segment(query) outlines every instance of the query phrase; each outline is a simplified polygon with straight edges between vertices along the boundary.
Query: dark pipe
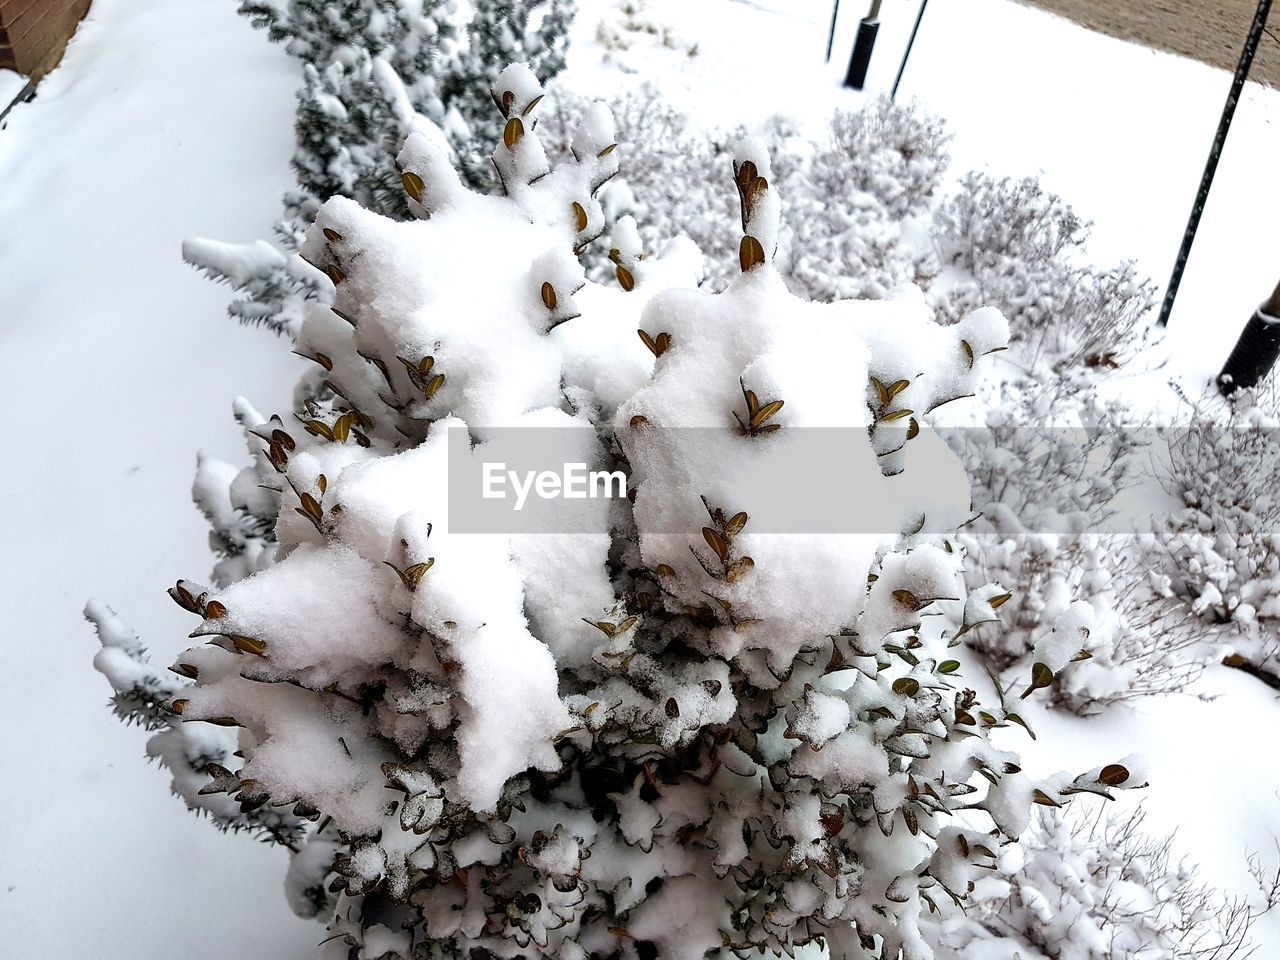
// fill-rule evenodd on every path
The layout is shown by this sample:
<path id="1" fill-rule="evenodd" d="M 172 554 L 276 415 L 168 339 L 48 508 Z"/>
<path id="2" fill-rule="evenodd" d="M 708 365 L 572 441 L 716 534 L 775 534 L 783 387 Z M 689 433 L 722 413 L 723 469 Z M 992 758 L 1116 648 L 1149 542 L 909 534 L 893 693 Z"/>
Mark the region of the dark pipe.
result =
<path id="1" fill-rule="evenodd" d="M 1252 315 L 1217 379 L 1219 390 L 1225 397 L 1238 389 L 1247 389 L 1253 387 L 1271 371 L 1280 356 L 1280 285 L 1271 298 Z"/>
<path id="2" fill-rule="evenodd" d="M 867 16 L 860 21 L 857 36 L 844 82 L 845 87 L 861 90 L 864 86 L 880 24 L 878 18 L 881 0 L 873 0 L 871 9 Z"/>

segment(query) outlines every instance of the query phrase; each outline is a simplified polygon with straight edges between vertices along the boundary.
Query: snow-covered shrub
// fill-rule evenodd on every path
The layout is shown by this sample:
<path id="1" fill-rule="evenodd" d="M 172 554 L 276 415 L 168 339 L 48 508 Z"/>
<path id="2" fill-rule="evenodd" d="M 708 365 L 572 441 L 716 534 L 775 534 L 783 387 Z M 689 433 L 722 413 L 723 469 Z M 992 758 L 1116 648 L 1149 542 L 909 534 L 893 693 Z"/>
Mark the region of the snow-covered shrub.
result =
<path id="1" fill-rule="evenodd" d="M 984 514 L 989 527 L 1000 533 L 1034 532 L 1065 533 L 1101 532 L 1120 511 L 1116 498 L 1142 480 L 1150 435 L 1146 421 L 1136 421 L 1133 413 L 1120 401 L 1100 397 L 1093 377 L 1067 374 L 1039 383 L 1010 378 L 983 390 L 977 410 L 966 418 L 953 418 L 947 435 L 966 464 L 972 479 L 975 508 Z"/>
<path id="2" fill-rule="evenodd" d="M 1037 817 L 1019 845 L 1007 847 L 997 860 L 995 872 L 977 883 L 967 915 L 942 921 L 931 932 L 941 955 L 966 960 L 1243 960 L 1255 951 L 1249 932 L 1254 920 L 1274 903 L 1274 890 L 1264 892 L 1267 901 L 1259 908 L 1242 899 L 1228 899 L 1199 881 L 1191 864 L 1171 861 L 1170 840 L 1155 841 L 1143 834 L 1143 812 L 1109 818 L 1101 812 L 1086 819 L 1048 810 Z"/>
<path id="3" fill-rule="evenodd" d="M 732 163 L 731 145 L 749 133 L 764 139 L 772 153 L 775 182 L 788 196 L 780 231 L 776 266 L 794 291 L 813 299 L 883 298 L 902 284 L 928 284 L 936 271 L 936 256 L 930 245 L 905 236 L 902 220 L 928 210 L 948 161 L 943 124 L 913 104 L 897 105 L 883 97 L 857 112 L 840 111 L 832 116 L 828 137 L 820 144 L 806 143 L 784 118 L 770 118 L 760 129 L 709 133 L 695 127 L 688 117 L 666 105 L 652 86 L 620 96 L 611 103 L 621 137 L 634 147 L 623 160 L 618 183 L 611 186 L 605 208 L 634 215 L 646 244 L 679 234 L 692 238 L 707 255 L 709 289 L 722 290 L 734 277 L 734 246 L 720 225 L 736 211 L 736 199 L 722 188 L 723 173 Z M 587 103 L 570 97 L 550 116 L 552 131 L 571 128 Z"/>
<path id="4" fill-rule="evenodd" d="M 948 293 L 958 315 L 979 303 L 995 305 L 1010 318 L 1011 340 L 1028 364 L 1034 367 L 1042 361 L 1054 366 L 1117 366 L 1130 359 L 1145 341 L 1145 319 L 1155 302 L 1153 285 L 1139 276 L 1132 262 L 1103 270 L 1080 262 L 1078 252 L 1089 236 L 1089 227 L 1060 197 L 1045 190 L 1035 178 L 997 178 L 982 172 L 969 173 L 936 212 L 940 254 L 944 262 L 961 268 L 972 277 Z"/>
<path id="5" fill-rule="evenodd" d="M 784 268 L 788 279 L 796 289 L 821 300 L 849 298 L 884 298 L 905 284 L 928 285 L 936 274 L 936 260 L 930 251 L 904 243 L 901 225 L 885 220 L 875 203 L 864 195 L 844 198 L 849 202 L 821 202 L 813 197 L 802 197 L 801 205 L 814 215 L 789 217 L 788 248 L 791 258 Z"/>
<path id="6" fill-rule="evenodd" d="M 487 94 L 500 70 L 511 61 L 527 61 L 540 76 L 551 77 L 563 69 L 573 0 L 473 0 L 466 30 L 457 29 L 454 0 L 243 0 L 240 11 L 302 62 L 303 78 L 295 120 L 297 144 L 292 161 L 299 187 L 286 193 L 284 214 L 276 227 L 278 249 L 262 242 L 242 245 L 195 239 L 184 247 L 184 257 L 215 280 L 229 283 L 240 296 L 228 307 L 231 316 L 293 336 L 302 320 L 302 302 L 316 297 L 319 278 L 297 259 L 295 252 L 320 203 L 335 195 L 350 197 L 366 207 L 401 220 L 413 215 L 402 186 L 394 155 L 421 115 L 443 128 L 467 181 L 486 188 L 495 184 L 487 151 L 502 130 Z"/>
<path id="7" fill-rule="evenodd" d="M 453 139 L 463 177 L 477 188 L 487 189 L 497 184 L 488 151 L 502 133 L 503 125 L 488 96 L 504 66 L 514 62 L 524 62 L 545 82 L 564 69 L 569 29 L 575 11 L 574 0 L 471 0 L 472 16 L 465 30 L 466 43 L 440 82 L 448 116 L 446 130 L 462 130 Z"/>
<path id="8" fill-rule="evenodd" d="M 596 40 L 605 51 L 604 58 L 608 60 L 632 51 L 646 57 L 653 46 L 682 51 L 690 57 L 697 56 L 699 49 L 698 43 L 685 37 L 674 24 L 658 15 L 646 0 L 618 0 L 597 23 Z"/>
<path id="9" fill-rule="evenodd" d="M 369 188 L 383 176 L 380 167 L 394 168 L 395 147 L 406 131 L 398 130 L 390 97 L 374 76 L 375 60 L 398 77 L 414 109 L 441 122 L 446 108 L 441 78 L 456 63 L 459 38 L 453 21 L 454 5 L 450 0 L 287 0 L 244 0 L 239 10 L 302 63 L 304 75 L 296 119 L 297 144 L 293 161 L 300 189 L 321 202 L 336 194 L 353 196 L 369 206 L 375 204 Z M 398 196 L 387 214 L 409 215 Z"/>
<path id="10" fill-rule="evenodd" d="M 1089 384 L 1069 375 L 1040 388 L 1004 382 L 995 395 L 983 398 L 988 408 L 983 424 L 946 431 L 971 478 L 976 518 L 958 537 L 970 560 L 966 575 L 971 590 L 995 583 L 1003 622 L 998 629 L 983 627 L 968 634 L 967 642 L 997 675 L 1018 663 L 1020 671 L 1042 660 L 1037 654 L 1067 631 L 1082 660 L 1056 674 L 1048 702 L 1081 714 L 1094 713 L 1109 704 L 1188 689 L 1218 648 L 1202 624 L 1189 620 L 1158 578 L 1153 584 L 1138 536 L 1149 518 L 1129 516 L 1119 504 L 1118 495 L 1140 482 L 1147 469 L 1152 431 L 1115 402 L 1102 402 Z M 1083 650 L 1073 637 L 1085 630 Z"/>
<path id="11" fill-rule="evenodd" d="M 926 112 L 914 100 L 903 105 L 883 95 L 857 111 L 838 110 L 832 117 L 828 142 L 819 145 L 810 170 L 816 194 L 839 201 L 853 191 L 874 196 L 894 220 L 929 212 L 951 158 L 946 150 L 951 137 L 941 119 Z"/>
<path id="12" fill-rule="evenodd" d="M 459 29 L 453 0 L 242 0 L 240 11 L 312 71 L 300 96 L 298 166 L 301 187 L 322 201 L 341 193 L 392 216 L 406 219 L 410 215 L 401 195 L 386 197 L 387 208 L 353 192 L 352 180 L 378 177 L 369 165 L 379 163 L 393 170 L 396 148 L 408 131 L 396 129 L 395 113 L 385 93 L 370 79 L 370 62 L 380 60 L 398 77 L 413 109 L 442 125 L 459 155 L 464 174 L 476 185 L 487 186 L 493 178 L 486 151 L 497 135 L 487 94 L 502 67 L 513 61 L 528 62 L 538 75 L 550 78 L 563 69 L 573 0 L 471 0 L 465 29 Z"/>
<path id="13" fill-rule="evenodd" d="M 288 52 L 302 62 L 323 65 L 339 60 L 358 50 L 377 53 L 388 52 L 394 67 L 416 73 L 429 64 L 442 31 L 450 33 L 447 17 L 453 5 L 451 0 L 251 0 L 241 0 L 238 11 L 257 28 L 266 30 L 271 41 L 284 44 Z"/>
<path id="14" fill-rule="evenodd" d="M 837 111 L 832 117 L 827 139 L 815 147 L 784 184 L 796 198 L 785 213 L 788 258 L 782 268 L 793 286 L 815 300 L 861 297 L 882 298 L 903 284 L 929 285 L 938 271 L 932 246 L 904 237 L 904 221 L 929 211 L 950 159 L 946 149 L 949 138 L 940 119 L 927 114 L 913 102 L 904 106 L 882 96 L 858 111 Z"/>
<path id="15" fill-rule="evenodd" d="M 1240 391 L 1229 400 L 1190 404 L 1194 414 L 1184 426 L 1175 427 L 1170 449 L 1168 486 L 1184 507 L 1171 518 L 1168 530 L 1147 540 L 1156 568 L 1165 576 L 1167 590 L 1188 603 L 1192 612 L 1210 622 L 1233 625 L 1231 642 L 1240 656 L 1274 674 L 1280 672 L 1280 499 L 1275 482 L 1280 473 L 1280 399 L 1273 385 L 1253 391 Z"/>
<path id="16" fill-rule="evenodd" d="M 627 219 L 612 232 L 616 283 L 587 282 L 573 251 L 600 231 L 604 212 L 594 196 L 620 162 L 609 111 L 597 106 L 573 135 L 573 159 L 552 168 L 531 119 L 543 92 L 526 67 L 509 67 L 493 90 L 506 124 L 493 156 L 506 196 L 477 196 L 463 185 L 440 138 L 415 132 L 398 157 L 418 222 L 394 222 L 339 196 L 323 205 L 301 251 L 332 283 L 332 306 L 310 304 L 295 347 L 318 367 L 290 421 L 236 412 L 261 451 L 234 477 L 205 464 L 197 495 L 238 565 L 223 566 L 215 591 L 179 580 L 171 595 L 200 621 L 171 678 L 148 663 L 135 637 L 99 604 L 87 609 L 103 640 L 97 664 L 115 687 L 120 710 L 159 729 L 151 744 L 189 805 L 290 846 L 289 903 L 328 924 L 327 958 L 706 958 L 825 942 L 838 957 L 931 959 L 920 916 L 961 902 L 1029 823 L 1033 805 L 1144 784 L 1134 759 L 1035 782 L 990 735 L 1023 720 L 1009 705 L 981 702 L 947 654 L 965 632 L 997 616 L 990 601 L 963 588 L 963 554 L 946 535 L 970 509 L 962 470 L 928 426 L 927 409 L 973 391 L 986 355 L 1004 345 L 1006 322 L 990 309 L 938 326 L 922 298 L 814 304 L 789 294 L 772 263 L 781 203 L 759 141 L 742 143 L 732 162 L 741 222 L 737 279 L 720 295 L 697 289 L 701 257 L 682 239 L 648 256 Z M 466 534 L 450 511 L 460 491 L 450 471 L 496 454 L 500 427 L 536 431 L 587 464 L 625 464 L 634 496 L 607 502 L 588 533 Z M 854 507 L 868 533 L 777 533 L 789 491 L 749 481 L 791 463 L 809 428 L 842 430 L 850 467 L 822 508 Z M 274 513 L 274 543 L 252 551 L 253 532 Z"/>
<path id="17" fill-rule="evenodd" d="M 979 629 L 967 640 L 995 673 L 1014 667 L 1023 675 L 1047 668 L 1053 674 L 1051 683 L 1035 681 L 1035 686 L 1049 686 L 1049 704 L 1083 715 L 1098 713 L 1107 706 L 1151 696 L 1187 691 L 1220 649 L 1202 623 L 1187 617 L 1182 604 L 1154 590 L 1129 536 L 1039 534 L 1004 537 L 974 534 L 960 538 L 977 569 L 995 584 L 991 600 L 1009 624 L 1007 630 Z"/>
<path id="18" fill-rule="evenodd" d="M 722 227 L 738 215 L 739 204 L 734 192 L 723 187 L 733 161 L 727 140 L 698 128 L 689 117 L 665 103 L 654 86 L 647 85 L 609 101 L 620 139 L 629 146 L 620 161 L 619 177 L 603 191 L 602 201 L 610 222 L 627 214 L 635 219 L 643 245 L 651 248 L 681 234 L 694 241 L 706 256 L 706 283 L 709 289 L 722 290 L 737 271 L 735 242 Z M 545 122 L 549 142 L 567 142 L 567 135 L 579 122 L 592 101 L 569 94 L 559 97 Z"/>
<path id="19" fill-rule="evenodd" d="M 1000 584 L 1007 597 L 1002 608 L 1004 628 L 975 630 L 967 640 L 999 672 L 1032 651 L 1038 635 L 1048 630 L 1075 598 L 1087 599 L 1110 585 L 1109 559 L 1114 545 L 1101 536 L 1115 512 L 1115 497 L 1135 482 L 1142 463 L 1139 432 L 1124 427 L 1125 412 L 1115 404 L 1100 402 L 1095 390 L 1068 377 L 1052 379 L 1044 385 L 1005 381 L 983 391 L 977 415 L 956 421 L 945 434 L 964 463 L 971 481 L 975 520 L 959 536 L 971 560 L 966 576 L 972 590 L 988 583 Z"/>

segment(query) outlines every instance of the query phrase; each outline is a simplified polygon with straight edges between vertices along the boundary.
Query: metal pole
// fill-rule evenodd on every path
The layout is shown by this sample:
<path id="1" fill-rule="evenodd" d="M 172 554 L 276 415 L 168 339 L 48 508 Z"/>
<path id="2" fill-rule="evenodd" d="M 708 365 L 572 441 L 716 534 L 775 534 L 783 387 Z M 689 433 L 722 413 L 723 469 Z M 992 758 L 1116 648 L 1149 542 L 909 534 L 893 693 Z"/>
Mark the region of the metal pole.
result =
<path id="1" fill-rule="evenodd" d="M 907 47 L 891 92 L 891 100 L 895 98 L 906 68 L 907 62 L 910 55 L 928 4 L 928 0 L 922 0 L 918 15 L 912 30 Z"/>
<path id="2" fill-rule="evenodd" d="M 1180 286 L 1228 134 L 1236 108 L 1265 27 L 1272 0 L 1260 0 L 1247 40 L 1237 67 L 1208 159 L 1161 308 L 1158 323 L 1161 327 L 1167 326 Z"/>
<path id="3" fill-rule="evenodd" d="M 837 22 L 838 18 L 839 0 L 835 0 L 829 32 L 828 42 L 826 52 L 825 63 L 830 61 Z"/>

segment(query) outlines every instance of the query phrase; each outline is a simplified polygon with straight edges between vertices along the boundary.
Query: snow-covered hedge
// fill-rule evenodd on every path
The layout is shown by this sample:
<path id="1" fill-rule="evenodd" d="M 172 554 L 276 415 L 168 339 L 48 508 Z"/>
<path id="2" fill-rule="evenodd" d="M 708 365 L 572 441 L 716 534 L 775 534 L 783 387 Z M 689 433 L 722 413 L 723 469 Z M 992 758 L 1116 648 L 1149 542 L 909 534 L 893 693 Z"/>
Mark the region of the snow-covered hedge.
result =
<path id="1" fill-rule="evenodd" d="M 241 0 L 240 11 L 303 64 L 307 80 L 299 96 L 295 161 L 301 189 L 322 201 L 337 194 L 352 197 L 368 207 L 401 219 L 411 216 L 403 194 L 398 188 L 395 154 L 408 131 L 400 128 L 395 94 L 375 73 L 394 74 L 411 108 L 441 125 L 458 155 L 463 173 L 475 185 L 487 187 L 494 178 L 487 151 L 500 132 L 487 94 L 501 69 L 511 61 L 527 61 L 539 75 L 550 79 L 564 67 L 568 28 L 573 12 L 572 0 L 470 0 L 465 28 L 460 30 L 455 1 L 449 0 Z"/>
<path id="2" fill-rule="evenodd" d="M 755 131 L 770 145 L 778 183 L 790 199 L 782 215 L 777 265 L 791 288 L 813 299 L 883 298 L 907 283 L 925 288 L 947 318 L 957 319 L 984 303 L 1000 308 L 1010 320 L 1012 345 L 1023 366 L 1062 377 L 1081 367 L 1112 367 L 1132 359 L 1144 344 L 1154 289 L 1129 263 L 1099 270 L 1080 257 L 1090 229 L 1063 199 L 1047 191 L 1034 179 L 999 178 L 972 172 L 948 191 L 942 184 L 950 160 L 945 125 L 916 105 L 878 98 L 859 110 L 833 113 L 826 138 L 809 143 L 783 118 L 772 118 Z M 709 254 L 708 284 L 719 290 L 730 280 L 731 246 L 718 228 L 731 203 L 718 182 L 731 160 L 731 146 L 745 131 L 702 131 L 664 103 L 652 87 L 642 87 L 611 102 L 623 136 L 635 146 L 609 195 L 606 210 L 633 213 L 647 242 L 683 233 Z M 570 128 L 586 103 L 569 97 L 550 116 L 552 131 Z"/>
<path id="3" fill-rule="evenodd" d="M 704 283 L 709 289 L 722 290 L 736 273 L 736 241 L 722 226 L 738 215 L 739 203 L 733 191 L 724 187 L 733 165 L 731 133 L 713 134 L 697 127 L 689 117 L 665 103 L 654 86 L 648 85 L 612 99 L 609 103 L 620 138 L 629 148 L 620 161 L 619 176 L 603 189 L 601 197 L 608 222 L 630 215 L 636 221 L 641 241 L 649 248 L 666 242 L 670 238 L 683 235 L 694 241 L 706 258 Z M 568 93 L 557 96 L 543 122 L 548 144 L 565 144 L 593 101 Z M 774 157 L 775 179 L 787 168 L 788 158 L 779 149 L 779 136 L 772 132 L 762 134 Z M 586 258 L 591 276 L 602 276 L 599 258 Z M 612 264 L 605 264 L 605 275 L 612 272 Z"/>
<path id="4" fill-rule="evenodd" d="M 596 190 L 616 172 L 620 156 L 609 111 L 595 106 L 573 136 L 572 159 L 552 168 L 533 122 L 543 92 L 526 67 L 510 67 L 493 87 L 504 130 L 493 156 L 506 196 L 470 193 L 427 126 L 410 135 L 398 160 L 416 222 L 395 222 L 338 196 L 323 205 L 301 251 L 326 276 L 332 303 L 308 303 L 295 348 L 317 365 L 288 421 L 235 409 L 256 452 L 243 471 L 203 462 L 196 495 L 230 554 L 214 590 L 179 580 L 171 596 L 197 618 L 195 645 L 166 674 L 150 664 L 133 634 L 98 603 L 86 609 L 103 642 L 97 663 L 117 691 L 117 710 L 158 730 L 150 744 L 191 806 L 292 848 L 288 885 L 292 907 L 329 925 L 324 956 L 417 960 L 429 957 L 706 958 L 825 942 L 834 957 L 934 958 L 921 916 L 960 905 L 1030 824 L 1032 806 L 1144 784 L 1141 762 L 1132 759 L 1036 781 L 990 735 L 1023 723 L 1014 705 L 966 687 L 949 652 L 970 629 L 998 618 L 991 592 L 964 589 L 964 553 L 948 535 L 970 512 L 963 472 L 927 424 L 933 406 L 973 392 L 988 354 L 1006 343 L 1000 313 L 982 309 L 949 326 L 936 324 L 922 296 L 816 304 L 788 293 L 773 263 L 781 206 L 766 149 L 748 140 L 733 153 L 738 275 L 720 295 L 697 289 L 702 259 L 688 240 L 645 251 L 630 220 L 612 230 L 612 282 L 587 282 L 574 253 L 605 225 Z M 608 502 L 589 533 L 466 534 L 453 528 L 450 459 L 482 461 L 507 427 L 544 431 L 586 464 L 626 465 L 634 497 Z M 772 533 L 788 491 L 745 481 L 791 464 L 808 428 L 843 430 L 849 471 L 826 505 L 855 511 L 877 533 Z M 1050 659 L 1062 666 L 1082 645 L 1078 635 L 1054 643 Z"/>
<path id="5" fill-rule="evenodd" d="M 904 284 L 930 285 L 939 269 L 931 244 L 921 242 L 915 221 L 925 218 L 934 202 L 950 159 L 946 149 L 949 138 L 940 119 L 926 113 L 913 102 L 901 105 L 883 96 L 858 111 L 838 111 L 832 116 L 828 137 L 796 164 L 787 186 L 796 199 L 786 213 L 789 258 L 784 268 L 793 287 L 814 299 L 825 300 L 858 297 L 882 298 Z"/>

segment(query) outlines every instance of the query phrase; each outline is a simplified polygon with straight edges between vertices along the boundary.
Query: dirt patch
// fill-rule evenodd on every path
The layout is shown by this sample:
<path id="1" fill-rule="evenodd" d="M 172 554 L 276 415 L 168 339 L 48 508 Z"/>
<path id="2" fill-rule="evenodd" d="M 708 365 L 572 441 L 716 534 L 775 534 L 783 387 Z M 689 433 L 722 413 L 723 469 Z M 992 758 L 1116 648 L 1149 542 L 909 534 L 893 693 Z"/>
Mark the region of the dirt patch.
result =
<path id="1" fill-rule="evenodd" d="M 1212 65 L 1234 71 L 1257 8 L 1257 0 L 1021 0 L 1021 2 L 1059 14 L 1100 32 L 1197 59 Z M 1269 21 L 1270 35 L 1264 33 L 1249 79 L 1280 88 L 1280 12 L 1273 8 Z"/>

